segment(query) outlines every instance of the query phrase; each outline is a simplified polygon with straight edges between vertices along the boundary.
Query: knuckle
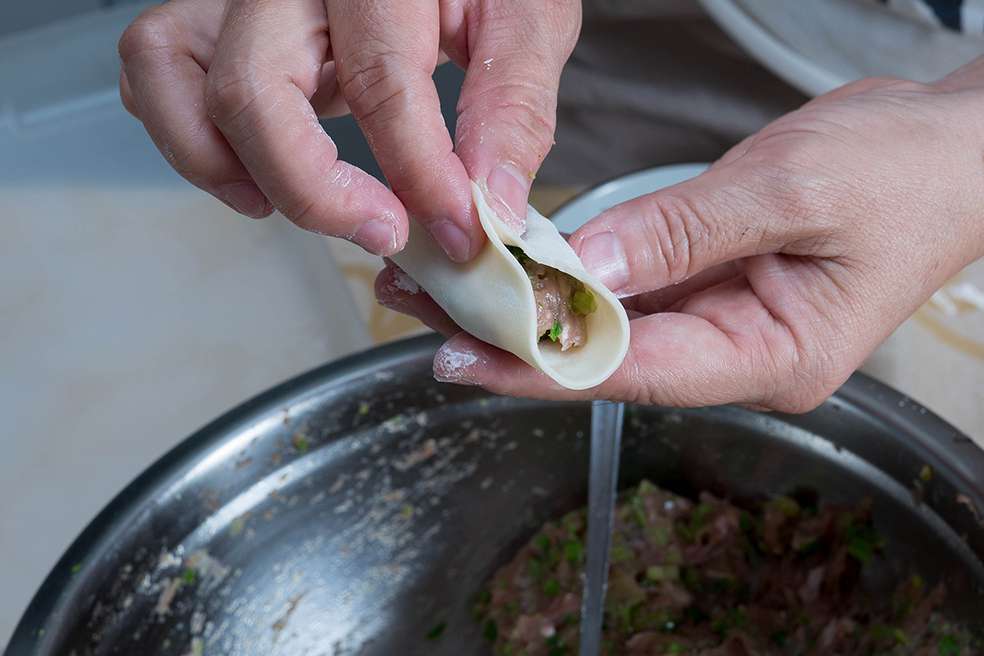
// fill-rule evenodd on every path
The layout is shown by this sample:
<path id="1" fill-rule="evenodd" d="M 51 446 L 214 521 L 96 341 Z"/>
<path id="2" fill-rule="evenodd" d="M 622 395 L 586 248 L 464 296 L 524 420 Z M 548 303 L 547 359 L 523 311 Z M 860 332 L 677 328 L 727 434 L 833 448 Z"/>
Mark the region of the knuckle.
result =
<path id="1" fill-rule="evenodd" d="M 331 227 L 325 225 L 324 218 L 318 211 L 319 205 L 311 197 L 305 196 L 289 198 L 280 203 L 278 210 L 293 223 L 302 229 L 324 235 L 339 236 L 349 236 L 347 235 L 340 235 Z"/>
<path id="2" fill-rule="evenodd" d="M 196 166 L 196 159 L 192 153 L 184 149 L 177 149 L 173 147 L 167 147 L 164 151 L 164 157 L 177 173 L 194 184 L 202 185 L 207 183 L 203 176 L 199 166 Z"/>
<path id="3" fill-rule="evenodd" d="M 525 49 L 535 49 L 543 64 L 556 65 L 560 63 L 558 55 L 568 56 L 576 43 L 582 21 L 582 3 L 578 0 L 542 0 L 533 3 L 493 2 L 479 3 L 481 15 L 477 20 L 488 28 L 485 37 L 504 47 L 514 47 L 517 42 L 523 42 Z"/>
<path id="4" fill-rule="evenodd" d="M 512 125 L 516 128 L 514 136 L 518 136 L 529 151 L 534 153 L 537 158 L 537 162 L 541 161 L 546 155 L 553 143 L 555 124 L 554 112 L 551 107 L 546 107 L 544 102 L 533 94 L 517 94 L 511 99 L 501 103 L 492 109 L 501 116 L 507 125 Z"/>
<path id="5" fill-rule="evenodd" d="M 125 29 L 119 40 L 117 48 L 120 58 L 124 63 L 147 51 L 165 49 L 173 47 L 175 43 L 175 32 L 173 20 L 166 8 L 162 7 L 153 7 L 140 15 Z"/>
<path id="6" fill-rule="evenodd" d="M 552 24 L 558 42 L 568 54 L 573 49 L 580 31 L 582 12 L 582 4 L 580 0 L 546 0 L 546 10 L 538 9 L 538 11 L 543 11 L 543 15 L 548 17 Z"/>
<path id="7" fill-rule="evenodd" d="M 126 111 L 136 118 L 139 118 L 137 105 L 132 93 L 125 85 L 121 84 L 119 90 L 121 103 Z"/>
<path id="8" fill-rule="evenodd" d="M 227 126 L 233 123 L 251 107 L 269 86 L 269 82 L 265 78 L 260 70 L 253 64 L 248 62 L 225 67 L 215 67 L 207 74 L 204 100 L 208 115 L 218 126 Z"/>
<path id="9" fill-rule="evenodd" d="M 852 95 L 876 90 L 881 91 L 889 91 L 907 93 L 923 93 L 932 91 L 934 87 L 929 84 L 892 76 L 874 76 L 860 79 L 845 86 L 844 91 Z"/>
<path id="10" fill-rule="evenodd" d="M 744 193 L 737 200 L 757 208 L 763 240 L 774 238 L 788 244 L 832 234 L 847 207 L 864 206 L 868 201 L 858 195 L 858 189 L 830 172 L 827 168 L 815 165 L 816 154 L 810 145 L 795 140 L 776 149 L 773 145 L 770 159 L 756 163 L 755 174 L 742 180 L 740 185 Z"/>
<path id="11" fill-rule="evenodd" d="M 221 172 L 215 170 L 203 161 L 195 144 L 195 134 L 190 134 L 191 141 L 186 143 L 182 140 L 175 140 L 180 143 L 175 143 L 167 140 L 158 142 L 158 147 L 162 155 L 167 162 L 179 175 L 200 188 L 209 189 L 224 181 L 224 177 Z"/>
<path id="12" fill-rule="evenodd" d="M 461 123 L 480 124 L 490 116 L 494 117 L 499 135 L 506 135 L 513 159 L 527 164 L 531 170 L 536 170 L 554 143 L 554 134 L 556 126 L 556 102 L 554 93 L 545 86 L 530 82 L 510 82 L 492 86 L 476 96 L 470 96 L 467 103 L 463 99 L 458 108 Z M 488 134 L 480 130 L 474 133 L 464 128 L 458 141 L 481 139 Z"/>
<path id="13" fill-rule="evenodd" d="M 900 92 L 906 94 L 926 94 L 935 92 L 939 89 L 930 84 L 912 80 L 900 79 L 892 79 L 885 83 L 885 88 L 896 92 Z"/>
<path id="14" fill-rule="evenodd" d="M 355 52 L 337 61 L 337 75 L 339 88 L 356 118 L 360 120 L 366 120 L 375 117 L 385 120 L 401 113 L 409 99 L 407 98 L 405 81 L 407 71 L 412 72 L 412 65 L 399 53 L 386 47 L 364 46 Z M 376 116 L 385 111 L 386 116 Z"/>
<path id="15" fill-rule="evenodd" d="M 697 255 L 702 243 L 712 243 L 711 226 L 702 216 L 704 210 L 693 199 L 671 194 L 654 194 L 646 199 L 645 212 L 637 242 L 639 250 L 630 265 L 640 266 L 664 284 L 673 284 L 689 278 L 701 265 Z"/>

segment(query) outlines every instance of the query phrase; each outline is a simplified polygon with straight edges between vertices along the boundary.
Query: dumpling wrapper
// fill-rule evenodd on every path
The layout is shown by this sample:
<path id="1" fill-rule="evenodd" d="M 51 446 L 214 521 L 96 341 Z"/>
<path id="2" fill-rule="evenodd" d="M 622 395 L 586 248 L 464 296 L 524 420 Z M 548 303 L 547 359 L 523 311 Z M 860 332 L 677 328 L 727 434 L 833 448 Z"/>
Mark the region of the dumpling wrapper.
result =
<path id="1" fill-rule="evenodd" d="M 461 328 L 481 340 L 513 354 L 544 373 L 566 389 L 581 390 L 597 386 L 611 376 L 623 361 L 629 345 L 629 321 L 623 306 L 602 283 L 586 271 L 576 254 L 554 225 L 531 206 L 528 210 L 526 234 L 520 235 L 500 219 L 486 202 L 482 189 L 472 181 L 473 198 L 488 241 L 477 257 L 465 264 L 453 263 L 422 227 L 411 221 L 407 247 L 391 259 L 416 281 Z M 562 352 L 558 344 L 540 338 L 536 331 L 537 317 L 532 285 L 522 265 L 507 249 L 507 245 L 520 248 L 534 261 L 559 270 L 578 280 L 596 296 L 597 309 L 586 317 L 586 339 L 583 345 Z"/>

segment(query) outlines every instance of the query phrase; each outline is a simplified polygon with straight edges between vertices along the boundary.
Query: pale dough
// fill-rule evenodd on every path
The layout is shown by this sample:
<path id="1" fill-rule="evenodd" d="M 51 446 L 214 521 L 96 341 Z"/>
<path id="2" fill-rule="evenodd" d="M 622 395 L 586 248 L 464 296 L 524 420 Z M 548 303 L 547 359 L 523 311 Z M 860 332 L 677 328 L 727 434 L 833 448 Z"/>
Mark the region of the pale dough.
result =
<path id="1" fill-rule="evenodd" d="M 519 235 L 498 218 L 486 202 L 482 189 L 473 181 L 472 190 L 481 223 L 489 240 L 476 258 L 464 265 L 451 262 L 425 230 L 412 220 L 407 248 L 391 258 L 426 291 L 463 330 L 488 343 L 514 354 L 564 387 L 579 390 L 596 386 L 611 376 L 624 359 L 629 343 L 629 322 L 624 308 L 613 294 L 585 270 L 576 254 L 552 223 L 532 207 L 528 208 L 527 233 Z M 584 345 L 564 352 L 554 342 L 540 341 L 536 331 L 536 311 L 531 283 L 521 265 L 507 249 L 506 245 L 519 247 L 533 260 L 566 273 L 582 282 L 597 297 L 598 309 L 587 317 L 587 337 Z"/>

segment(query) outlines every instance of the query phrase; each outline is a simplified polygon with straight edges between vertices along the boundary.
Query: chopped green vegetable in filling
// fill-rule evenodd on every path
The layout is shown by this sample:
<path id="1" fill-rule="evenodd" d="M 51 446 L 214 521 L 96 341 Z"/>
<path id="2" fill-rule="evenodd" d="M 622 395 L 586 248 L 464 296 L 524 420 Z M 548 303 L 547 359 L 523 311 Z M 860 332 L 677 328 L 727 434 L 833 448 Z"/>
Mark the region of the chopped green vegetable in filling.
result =
<path id="1" fill-rule="evenodd" d="M 586 317 L 597 310 L 597 301 L 593 293 L 578 280 L 565 273 L 532 260 L 517 246 L 506 246 L 509 251 L 521 265 L 529 278 L 533 290 L 537 316 L 537 334 L 553 343 L 557 343 L 563 351 L 583 345 L 587 337 L 587 326 Z"/>
<path id="2" fill-rule="evenodd" d="M 506 247 L 509 252 L 522 264 L 530 259 L 521 248 L 515 246 L 507 245 Z"/>
<path id="3" fill-rule="evenodd" d="M 189 585 L 193 585 L 197 580 L 197 571 L 193 568 L 189 567 L 184 570 L 182 574 L 182 583 Z"/>
<path id="4" fill-rule="evenodd" d="M 495 642 L 498 636 L 497 623 L 492 619 L 487 619 L 483 626 L 483 635 L 489 642 Z"/>
<path id="5" fill-rule="evenodd" d="M 560 336 L 562 328 L 560 321 L 559 320 L 554 322 L 553 326 L 551 328 L 549 332 L 548 330 L 547 337 L 553 342 L 557 342 Z"/>
<path id="6" fill-rule="evenodd" d="M 597 304 L 593 294 L 582 287 L 582 288 L 574 292 L 571 298 L 571 306 L 575 313 L 586 317 L 597 309 Z"/>
<path id="7" fill-rule="evenodd" d="M 900 577 L 894 594 L 874 594 L 862 584 L 862 571 L 880 556 L 885 540 L 875 531 L 868 502 L 851 508 L 823 507 L 795 493 L 740 507 L 703 492 L 696 503 L 645 482 L 620 496 L 614 527 L 601 656 L 642 656 L 676 654 L 703 656 L 780 656 L 784 654 L 820 655 L 965 656 L 984 653 L 984 641 L 967 627 L 948 622 L 942 614 L 945 589 L 926 585 L 918 575 Z M 582 566 L 584 561 L 585 510 L 579 510 L 546 524 L 510 563 L 497 572 L 474 609 L 496 656 L 574 656 L 578 642 Z"/>
<path id="8" fill-rule="evenodd" d="M 960 647 L 956 638 L 951 635 L 943 635 L 940 639 L 938 645 L 938 651 L 939 656 L 959 656 L 960 652 Z"/>
<path id="9" fill-rule="evenodd" d="M 441 637 L 445 630 L 447 626 L 446 622 L 442 621 L 434 626 L 428 631 L 426 635 L 427 639 L 432 640 L 436 640 Z"/>

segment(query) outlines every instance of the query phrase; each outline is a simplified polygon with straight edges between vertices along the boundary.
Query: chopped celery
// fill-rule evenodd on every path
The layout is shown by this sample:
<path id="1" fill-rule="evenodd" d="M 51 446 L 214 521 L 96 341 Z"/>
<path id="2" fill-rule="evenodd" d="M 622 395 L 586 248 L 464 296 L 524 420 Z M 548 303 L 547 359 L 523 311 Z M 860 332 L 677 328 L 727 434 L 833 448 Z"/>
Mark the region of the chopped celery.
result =
<path id="1" fill-rule="evenodd" d="M 594 312 L 597 308 L 597 303 L 593 293 L 585 289 L 579 289 L 572 294 L 571 301 L 571 308 L 577 314 L 585 316 Z"/>
<path id="2" fill-rule="evenodd" d="M 553 342 L 557 342 L 560 336 L 562 327 L 559 321 L 555 321 L 553 325 L 547 334 L 548 338 Z"/>

